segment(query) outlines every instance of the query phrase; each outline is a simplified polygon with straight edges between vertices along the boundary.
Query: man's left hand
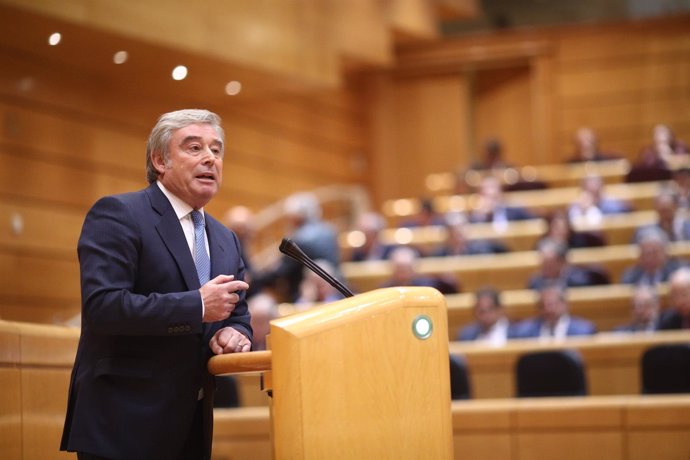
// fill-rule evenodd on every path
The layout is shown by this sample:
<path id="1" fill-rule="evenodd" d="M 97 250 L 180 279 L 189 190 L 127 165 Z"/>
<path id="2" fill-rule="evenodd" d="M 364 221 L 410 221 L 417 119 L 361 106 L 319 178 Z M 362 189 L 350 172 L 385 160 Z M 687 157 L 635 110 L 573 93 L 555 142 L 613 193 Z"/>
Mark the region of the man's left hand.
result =
<path id="1" fill-rule="evenodd" d="M 226 327 L 217 331 L 209 342 L 210 349 L 216 354 L 244 352 L 248 352 L 251 348 L 251 342 L 246 336 L 237 330 L 231 327 Z"/>

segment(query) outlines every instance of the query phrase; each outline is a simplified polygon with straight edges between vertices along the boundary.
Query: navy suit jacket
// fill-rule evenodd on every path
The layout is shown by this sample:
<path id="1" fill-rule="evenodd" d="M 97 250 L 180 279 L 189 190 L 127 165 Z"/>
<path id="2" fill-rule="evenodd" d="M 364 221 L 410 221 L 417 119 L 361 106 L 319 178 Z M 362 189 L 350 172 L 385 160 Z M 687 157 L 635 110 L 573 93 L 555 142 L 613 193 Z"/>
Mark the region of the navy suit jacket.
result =
<path id="1" fill-rule="evenodd" d="M 649 284 L 644 271 L 641 267 L 635 265 L 625 269 L 621 278 L 621 284 L 641 284 L 645 283 Z M 667 282 L 674 271 L 686 265 L 683 261 L 673 258 L 667 260 L 667 262 L 661 269 L 660 278 L 660 282 Z"/>
<path id="2" fill-rule="evenodd" d="M 672 330 L 683 329 L 684 319 L 681 315 L 679 311 L 674 308 L 671 308 L 664 311 L 661 315 L 659 322 L 659 330 Z"/>
<path id="3" fill-rule="evenodd" d="M 539 337 L 543 322 L 540 318 L 533 318 L 524 320 L 514 325 L 509 331 L 509 338 L 526 338 Z M 567 337 L 568 336 L 590 335 L 596 332 L 595 326 L 589 321 L 584 319 L 571 316 L 568 328 L 566 332 Z"/>
<path id="4" fill-rule="evenodd" d="M 202 323 L 202 302 L 199 282 L 193 258 L 177 216 L 167 198 L 155 183 L 142 191 L 101 198 L 87 214 L 78 244 L 81 278 L 82 312 L 82 329 L 70 384 L 67 412 L 61 446 L 61 450 L 80 451 L 115 459 L 168 459 L 177 457 L 188 435 L 198 400 L 199 389 L 203 389 L 205 451 L 202 458 L 210 458 L 214 380 L 207 370 L 207 362 L 212 353 L 207 343 L 221 327 L 232 326 L 252 339 L 249 314 L 243 292 L 233 314 L 223 322 Z M 206 213 L 206 226 L 211 262 L 211 278 L 221 274 L 231 274 L 243 280 L 245 270 L 237 237 Z"/>

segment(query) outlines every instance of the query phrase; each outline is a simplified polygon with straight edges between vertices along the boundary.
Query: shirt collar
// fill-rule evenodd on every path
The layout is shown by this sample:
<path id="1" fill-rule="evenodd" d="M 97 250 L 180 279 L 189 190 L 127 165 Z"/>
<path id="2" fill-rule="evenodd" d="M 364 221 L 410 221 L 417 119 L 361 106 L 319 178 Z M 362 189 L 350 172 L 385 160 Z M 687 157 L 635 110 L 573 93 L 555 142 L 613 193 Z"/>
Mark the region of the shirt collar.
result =
<path id="1" fill-rule="evenodd" d="M 164 187 L 165 186 L 159 181 L 155 182 L 166 197 L 167 197 L 173 208 L 178 218 L 181 219 L 187 216 L 193 209 L 193 208 Z M 203 208 L 197 210 L 204 215 Z"/>

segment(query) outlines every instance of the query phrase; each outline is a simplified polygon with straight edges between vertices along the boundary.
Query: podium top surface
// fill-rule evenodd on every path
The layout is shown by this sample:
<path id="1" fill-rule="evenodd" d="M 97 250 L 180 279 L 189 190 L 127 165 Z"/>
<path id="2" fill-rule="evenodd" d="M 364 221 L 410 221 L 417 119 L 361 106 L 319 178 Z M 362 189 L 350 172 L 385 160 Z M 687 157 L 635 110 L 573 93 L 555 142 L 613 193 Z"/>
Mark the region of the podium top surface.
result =
<path id="1" fill-rule="evenodd" d="M 272 320 L 270 325 L 297 335 L 307 335 L 312 332 L 340 326 L 349 322 L 356 321 L 369 316 L 399 308 L 420 307 L 432 309 L 441 308 L 445 315 L 446 305 L 445 298 L 438 290 L 428 287 L 393 287 L 374 290 L 285 317 Z"/>

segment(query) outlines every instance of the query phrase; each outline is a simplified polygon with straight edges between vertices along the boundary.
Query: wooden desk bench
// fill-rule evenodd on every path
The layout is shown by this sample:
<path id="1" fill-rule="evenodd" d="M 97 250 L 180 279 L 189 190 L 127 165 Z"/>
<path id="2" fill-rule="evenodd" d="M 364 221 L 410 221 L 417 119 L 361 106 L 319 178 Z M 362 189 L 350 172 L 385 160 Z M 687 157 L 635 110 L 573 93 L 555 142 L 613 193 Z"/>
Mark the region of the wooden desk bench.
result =
<path id="1" fill-rule="evenodd" d="M 576 200 L 580 192 L 580 186 L 571 186 L 539 190 L 519 191 L 503 193 L 505 200 L 508 204 L 525 207 L 540 215 L 556 209 L 565 209 Z M 649 210 L 653 209 L 654 200 L 662 188 L 669 184 L 663 181 L 651 182 L 610 184 L 605 186 L 605 193 L 610 197 L 627 201 L 636 210 Z M 413 215 L 420 210 L 420 200 L 416 198 L 402 198 L 384 202 L 382 209 L 384 215 L 390 219 L 395 226 L 399 225 L 401 218 Z M 472 209 L 476 204 L 478 198 L 477 194 L 467 194 L 463 195 L 443 195 L 434 197 L 433 202 L 436 210 L 443 213 L 451 211 L 466 211 Z"/>
<path id="2" fill-rule="evenodd" d="M 536 251 L 520 251 L 502 254 L 421 258 L 417 270 L 426 275 L 448 274 L 453 276 L 465 292 L 472 292 L 488 283 L 501 290 L 525 289 L 530 276 L 538 270 L 539 257 Z M 636 245 L 615 245 L 607 247 L 574 249 L 569 252 L 569 262 L 578 265 L 596 265 L 606 270 L 610 276 L 612 284 L 618 282 L 627 267 L 634 265 L 639 252 Z M 349 262 L 342 264 L 342 271 L 345 278 L 356 291 L 362 292 L 377 288 L 391 276 L 392 270 L 389 261 L 368 261 L 366 262 Z M 682 258 L 690 258 L 690 242 L 676 242 L 669 245 L 669 254 Z"/>
<path id="3" fill-rule="evenodd" d="M 541 218 L 522 221 L 510 222 L 506 229 L 501 229 L 486 223 L 469 224 L 465 227 L 467 238 L 471 240 L 497 240 L 503 242 L 511 251 L 526 251 L 535 249 L 536 243 L 547 232 L 547 222 Z M 657 220 L 657 212 L 650 210 L 643 210 L 623 214 L 609 215 L 604 216 L 601 223 L 596 225 L 578 225 L 574 228 L 580 231 L 601 232 L 605 237 L 608 245 L 624 245 L 632 242 L 636 230 L 642 226 L 654 224 Z M 443 247 L 448 237 L 448 232 L 445 227 L 437 226 L 427 226 L 412 228 L 388 228 L 381 231 L 379 241 L 385 245 L 413 245 L 428 254 Z M 341 234 L 339 240 L 344 260 L 349 260 L 353 248 L 351 242 L 360 240 L 354 236 L 358 231 L 351 231 Z"/>
<path id="4" fill-rule="evenodd" d="M 690 457 L 690 395 L 658 396 L 613 396 L 533 399 L 475 400 L 452 402 L 452 416 L 454 447 L 454 458 L 464 460 L 511 460 L 516 459 L 609 460 L 686 459 Z M 225 460 L 250 458 L 256 460 L 271 459 L 270 417 L 268 408 L 241 408 L 237 409 L 215 409 L 215 419 L 213 460 Z M 424 452 L 410 452 L 410 458 L 424 458 Z"/>
<path id="5" fill-rule="evenodd" d="M 607 183 L 619 183 L 623 181 L 631 166 L 628 160 L 622 159 L 602 162 L 592 162 L 568 164 L 555 164 L 526 166 L 506 169 L 503 174 L 497 175 L 506 183 L 512 183 L 519 178 L 528 182 L 533 182 L 537 181 L 545 183 L 551 187 L 573 186 L 579 184 L 585 176 L 592 174 L 598 175 Z M 429 174 L 425 182 L 426 188 L 433 193 L 440 194 L 452 192 L 456 187 L 457 175 L 451 172 Z M 468 185 L 475 186 L 484 174 L 477 172 L 468 172 L 467 177 Z"/>

